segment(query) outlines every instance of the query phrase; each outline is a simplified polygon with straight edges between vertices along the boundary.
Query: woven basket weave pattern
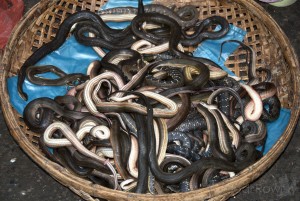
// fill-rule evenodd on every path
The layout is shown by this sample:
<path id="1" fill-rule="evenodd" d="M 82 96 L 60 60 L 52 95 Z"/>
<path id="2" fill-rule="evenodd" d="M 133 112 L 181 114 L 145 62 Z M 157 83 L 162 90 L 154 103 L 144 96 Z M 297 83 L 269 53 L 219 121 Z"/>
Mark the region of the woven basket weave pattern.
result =
<path id="1" fill-rule="evenodd" d="M 247 34 L 244 41 L 246 45 L 250 45 L 256 53 L 256 68 L 262 67 L 272 69 L 272 81 L 277 87 L 278 95 L 283 107 L 292 109 L 292 119 L 284 135 L 277 147 L 278 151 L 271 150 L 270 156 L 258 165 L 253 173 L 249 173 L 249 169 L 244 170 L 248 175 L 247 179 L 241 177 L 239 185 L 236 189 L 228 187 L 224 190 L 220 190 L 223 184 L 230 184 L 235 178 L 229 180 L 200 191 L 191 192 L 187 198 L 185 194 L 177 194 L 176 200 L 189 199 L 196 199 L 225 200 L 238 192 L 248 184 L 243 181 L 250 182 L 262 174 L 275 160 L 286 145 L 291 136 L 296 121 L 300 110 L 294 106 L 299 106 L 299 101 L 294 98 L 299 98 L 299 93 L 296 88 L 299 84 L 299 78 L 294 76 L 295 72 L 299 73 L 297 60 L 290 60 L 286 62 L 287 57 L 283 51 L 283 46 L 288 48 L 288 44 L 283 44 L 284 37 L 280 39 L 281 44 L 278 43 L 278 39 L 273 36 L 274 32 L 279 31 L 267 28 L 263 22 L 269 20 L 266 16 L 262 17 L 257 17 L 260 10 L 250 11 L 248 7 L 242 4 L 248 4 L 246 0 L 236 3 L 229 0 L 177 0 L 171 2 L 178 7 L 189 4 L 197 6 L 200 12 L 200 20 L 215 15 L 219 15 L 227 18 L 229 22 L 247 31 Z M 67 16 L 80 10 L 86 10 L 97 11 L 107 0 L 59 0 L 49 1 L 43 0 L 38 6 L 33 8 L 32 13 L 27 14 L 22 22 L 19 26 L 24 28 L 18 30 L 6 49 L 6 58 L 3 62 L 5 69 L 5 78 L 16 75 L 20 67 L 31 54 L 35 50 L 44 44 L 50 41 L 54 38 L 59 26 Z M 105 188 L 91 183 L 91 182 L 78 177 L 69 172 L 64 168 L 46 159 L 38 148 L 38 143 L 39 135 L 28 130 L 20 115 L 16 111 L 12 109 L 8 102 L 4 102 L 3 99 L 8 100 L 6 89 L 2 89 L 5 93 L 2 99 L 2 106 L 5 114 L 9 120 L 9 127 L 13 136 L 27 153 L 56 179 L 86 200 L 94 200 L 92 196 L 114 199 L 118 196 L 118 200 L 129 198 L 133 198 L 138 199 L 137 195 L 121 192 L 113 193 Z M 229 58 L 226 62 L 227 67 L 244 80 L 247 80 L 246 52 L 241 49 L 237 49 Z M 154 3 L 169 5 L 171 1 L 165 0 L 155 0 Z M 190 46 L 187 50 L 191 51 L 195 48 Z M 262 80 L 266 75 L 262 74 Z M 293 54 L 293 50 L 288 50 Z M 295 59 L 295 55 L 290 55 Z M 268 22 L 269 25 L 273 23 Z"/>

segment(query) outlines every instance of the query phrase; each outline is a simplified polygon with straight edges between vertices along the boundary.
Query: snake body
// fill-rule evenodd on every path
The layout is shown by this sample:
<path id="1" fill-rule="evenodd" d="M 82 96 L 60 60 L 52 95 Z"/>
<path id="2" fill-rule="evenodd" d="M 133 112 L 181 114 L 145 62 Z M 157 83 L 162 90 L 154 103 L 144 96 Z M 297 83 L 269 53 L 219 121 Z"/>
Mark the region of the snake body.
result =
<path id="1" fill-rule="evenodd" d="M 80 73 L 67 74 L 58 68 L 58 67 L 50 65 L 45 65 L 47 66 L 31 66 L 27 68 L 26 72 L 26 76 L 28 80 L 32 83 L 37 85 L 48 86 L 53 86 L 70 85 L 70 86 L 78 84 L 87 80 L 88 80 L 88 76 L 85 75 Z M 60 77 L 56 79 L 49 79 L 37 76 L 35 75 L 39 74 L 46 73 L 51 72 Z"/>
<path id="2" fill-rule="evenodd" d="M 39 98 L 32 101 L 28 104 L 26 106 L 23 114 L 25 123 L 31 130 L 39 133 L 42 132 L 53 122 L 55 114 L 76 120 L 79 120 L 89 115 L 88 113 L 79 112 L 65 109 L 53 100 L 49 98 Z"/>
<path id="3" fill-rule="evenodd" d="M 146 13 L 158 13 L 169 16 L 177 21 L 181 27 L 188 27 L 194 25 L 197 20 L 198 20 L 199 14 L 198 10 L 193 6 L 188 5 L 186 6 L 181 7 L 177 12 L 175 12 L 171 9 L 165 6 L 157 4 L 151 4 L 149 5 L 145 5 L 144 8 Z M 137 8 L 129 7 L 116 7 L 118 8 L 114 8 L 103 10 L 99 10 L 98 13 L 99 15 L 112 14 L 116 15 L 121 14 L 135 14 L 139 13 Z M 187 16 L 188 14 L 188 17 L 184 17 Z"/>

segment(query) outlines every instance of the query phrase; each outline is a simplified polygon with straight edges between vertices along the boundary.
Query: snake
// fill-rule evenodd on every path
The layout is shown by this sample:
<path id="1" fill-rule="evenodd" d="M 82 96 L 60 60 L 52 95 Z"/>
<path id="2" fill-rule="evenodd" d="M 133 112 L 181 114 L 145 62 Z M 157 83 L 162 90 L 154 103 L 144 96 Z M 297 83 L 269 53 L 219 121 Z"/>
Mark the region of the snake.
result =
<path id="1" fill-rule="evenodd" d="M 137 139 L 135 136 L 131 135 L 130 137 L 131 141 L 131 145 L 130 152 L 127 165 L 127 169 L 130 175 L 135 178 L 138 178 L 139 170 L 138 172 L 137 162 L 139 154 L 139 149 Z"/>
<path id="2" fill-rule="evenodd" d="M 269 82 L 264 82 L 254 85 L 252 85 L 253 89 L 254 89 L 258 92 L 260 99 L 260 100 L 264 101 L 266 99 L 276 95 L 277 91 L 277 90 L 274 84 Z M 246 106 L 245 109 L 246 111 L 246 107 L 250 112 L 255 106 L 255 100 L 251 100 Z M 271 107 L 275 112 L 275 117 L 279 115 L 280 106 L 280 102 L 277 101 L 278 102 L 274 104 L 278 105 L 274 107 Z M 267 112 L 263 107 L 264 113 L 266 116 Z M 277 100 L 273 101 L 275 102 Z M 273 106 L 273 104 L 271 105 Z M 262 104 L 263 106 L 263 103 Z M 263 114 L 263 111 L 262 112 Z"/>
<path id="3" fill-rule="evenodd" d="M 172 118 L 167 120 L 167 124 L 169 132 L 170 131 L 172 131 L 182 123 L 187 116 L 189 112 L 191 105 L 190 96 L 187 94 L 180 94 L 179 92 L 178 96 L 179 96 L 181 100 L 181 104 L 176 115 Z"/>
<path id="4" fill-rule="evenodd" d="M 228 160 L 233 161 L 234 161 L 234 152 L 232 146 L 232 144 L 229 138 L 229 134 L 226 127 L 223 119 L 221 115 L 217 109 L 212 105 L 208 105 L 204 103 L 202 103 L 203 106 L 207 108 L 209 112 L 213 115 L 216 121 L 217 125 L 217 130 L 219 141 L 221 151 L 227 156 Z"/>
<path id="5" fill-rule="evenodd" d="M 175 141 L 179 141 L 182 147 L 183 146 L 189 148 L 191 148 L 191 141 L 189 137 L 184 133 L 183 132 L 173 131 L 174 132 L 169 132 L 168 135 L 168 141 L 169 143 Z"/>
<path id="6" fill-rule="evenodd" d="M 63 95 L 65 96 L 56 96 L 54 99 L 54 101 L 61 105 L 66 107 L 67 109 L 77 111 L 81 111 L 82 107 L 81 103 L 79 101 L 76 97 L 68 95 Z"/>
<path id="7" fill-rule="evenodd" d="M 112 121 L 111 132 L 111 136 L 110 141 L 112 145 L 114 151 L 114 155 L 115 165 L 118 172 L 121 176 L 123 178 L 126 180 L 131 178 L 126 168 L 127 160 L 128 162 L 129 153 L 129 149 L 131 146 L 131 142 L 129 137 L 126 133 L 122 133 L 120 130 L 120 123 L 117 119 L 113 118 Z"/>
<path id="8" fill-rule="evenodd" d="M 224 112 L 219 111 L 219 112 L 221 115 L 227 127 L 230 132 L 230 136 L 232 137 L 232 145 L 233 145 L 235 149 L 239 147 L 241 142 L 241 138 L 239 130 L 237 129 L 225 114 L 222 113 Z M 217 110 L 219 110 L 218 108 Z"/>
<path id="9" fill-rule="evenodd" d="M 99 47 L 104 48 L 108 50 L 116 50 L 122 48 L 130 48 L 132 44 L 136 41 L 135 37 L 133 36 L 130 27 L 126 28 L 122 31 L 111 33 L 107 32 L 107 30 L 103 29 L 103 27 L 101 23 L 94 22 L 88 21 L 84 21 L 76 24 L 75 28 L 73 31 L 76 40 L 80 43 L 86 46 Z"/>
<path id="10" fill-rule="evenodd" d="M 263 106 L 262 101 L 260 96 L 251 86 L 244 84 L 241 83 L 240 85 L 245 89 L 251 98 L 253 100 L 248 104 L 247 104 L 244 111 L 246 119 L 251 121 L 255 121 L 259 119 L 261 115 L 263 110 Z"/>
<path id="11" fill-rule="evenodd" d="M 82 177 L 86 177 L 91 174 L 91 173 L 93 169 L 88 167 L 83 167 L 77 164 L 75 160 L 71 155 L 70 151 L 65 147 L 62 147 L 54 149 L 53 154 L 54 155 L 61 158 L 64 162 L 64 164 L 63 166 L 68 168 L 73 172 L 77 174 L 78 176 Z"/>
<path id="12" fill-rule="evenodd" d="M 205 187 L 213 185 L 221 181 L 231 177 L 235 175 L 234 173 L 230 172 L 222 171 L 211 168 L 210 168 L 206 170 L 203 175 L 201 187 Z"/>
<path id="13" fill-rule="evenodd" d="M 265 123 L 260 120 L 258 120 L 254 122 L 246 121 L 241 124 L 241 133 L 243 133 L 244 137 L 243 141 L 246 142 L 250 143 L 254 143 L 258 144 L 265 139 L 265 138 L 267 134 L 267 129 Z"/>
<path id="14" fill-rule="evenodd" d="M 199 13 L 196 7 L 191 5 L 187 5 L 182 7 L 176 12 L 175 12 L 171 9 L 163 5 L 157 4 L 151 4 L 143 6 L 146 13 L 158 13 L 169 16 L 175 20 L 182 27 L 188 27 L 193 25 L 198 21 Z M 112 8 L 98 11 L 97 14 L 101 15 L 112 14 L 116 15 L 123 14 L 137 14 L 138 10 L 137 8 L 129 7 L 115 7 L 117 8 Z M 187 18 L 184 16 L 188 16 Z"/>
<path id="15" fill-rule="evenodd" d="M 203 117 L 198 117 L 194 118 L 186 118 L 175 130 L 175 131 L 186 132 L 192 131 L 197 129 L 200 130 L 205 130 L 207 127 L 206 122 Z"/>
<path id="16" fill-rule="evenodd" d="M 148 55 L 153 54 L 155 55 L 160 54 L 167 51 L 169 48 L 169 43 L 167 42 L 164 43 L 159 45 L 155 45 L 146 40 L 141 39 L 132 44 L 131 49 L 138 51 L 141 54 Z M 183 46 L 180 44 L 178 44 L 178 49 L 183 52 L 184 52 Z"/>
<path id="17" fill-rule="evenodd" d="M 185 90 L 198 90 L 204 86 L 207 82 L 209 78 L 209 70 L 206 65 L 198 61 L 196 61 L 188 59 L 171 59 L 173 60 L 168 60 L 161 62 L 159 62 L 158 66 L 171 65 L 169 66 L 180 68 L 185 68 L 188 64 L 189 66 L 193 66 L 196 68 L 200 71 L 200 74 L 195 77 L 192 81 L 188 81 L 185 86 L 169 89 L 166 90 L 159 94 L 165 95 L 163 96 L 168 96 L 173 93 L 177 92 L 181 92 Z"/>
<path id="18" fill-rule="evenodd" d="M 176 170 L 182 168 L 180 167 L 185 167 L 191 165 L 191 162 L 185 158 L 177 155 L 171 154 L 167 154 L 164 160 L 161 164 L 160 167 L 164 170 L 168 169 L 168 166 L 176 165 Z M 179 183 L 179 186 L 180 192 L 186 192 L 190 190 L 188 185 L 187 187 L 188 182 L 189 184 L 188 180 L 190 179 L 185 179 Z"/>
<path id="19" fill-rule="evenodd" d="M 168 142 L 170 143 L 175 141 L 179 141 L 180 143 L 180 145 L 174 144 L 169 144 L 167 148 L 167 152 L 182 156 L 187 159 L 193 161 L 199 160 L 200 158 L 200 157 L 197 153 L 192 150 L 191 140 L 189 137 L 189 136 L 182 132 L 174 131 L 168 133 Z"/>
<path id="20" fill-rule="evenodd" d="M 38 143 L 39 147 L 42 151 L 47 157 L 48 158 L 53 161 L 64 166 L 66 166 L 63 164 L 65 164 L 64 160 L 60 157 L 54 154 L 55 150 L 54 149 L 52 153 L 52 150 L 48 147 L 47 147 L 43 139 L 42 133 L 41 136 L 40 135 Z"/>
<path id="21" fill-rule="evenodd" d="M 220 119 L 221 118 L 216 119 L 214 115 L 210 112 L 210 110 L 205 107 L 207 105 L 204 103 L 202 103 L 197 106 L 197 110 L 205 119 L 207 124 L 207 128 L 209 135 L 209 144 L 212 151 L 214 157 L 220 158 L 223 160 L 225 160 L 232 161 L 233 159 L 232 153 L 230 152 L 227 154 L 221 151 L 220 145 L 225 144 L 223 143 L 218 142 L 221 141 L 228 141 L 228 139 L 226 140 L 226 136 L 224 140 L 224 135 L 221 135 L 219 139 L 218 134 L 219 131 L 220 133 L 220 127 L 218 127 L 224 125 L 222 124 L 217 124 L 217 123 Z"/>
<path id="22" fill-rule="evenodd" d="M 180 41 L 181 44 L 185 46 L 191 46 L 196 45 L 200 43 L 206 39 L 218 39 L 224 36 L 228 33 L 229 29 L 229 25 L 228 21 L 224 18 L 220 16 L 211 16 L 197 23 L 194 28 L 195 30 L 193 34 L 189 35 L 185 34 L 185 32 L 183 32 L 184 39 Z M 212 31 L 207 31 L 208 28 L 216 24 L 221 26 L 221 29 L 216 31 L 210 32 Z"/>
<path id="23" fill-rule="evenodd" d="M 147 171 L 148 169 L 147 167 L 148 161 L 146 156 L 148 155 L 147 153 L 148 151 L 147 138 L 145 135 L 145 129 L 143 125 L 145 125 L 145 121 L 144 116 L 137 113 L 135 113 L 136 122 L 138 135 L 139 156 L 138 157 L 138 179 L 136 192 L 141 193 L 146 191 L 147 189 L 147 181 L 148 175 Z M 159 140 L 163 143 L 160 144 L 161 148 L 160 150 L 159 157 L 164 156 L 164 152 L 165 148 L 162 147 L 167 146 L 163 144 L 166 140 Z M 161 129 L 161 132 L 166 133 L 166 124 L 161 121 L 158 121 L 158 124 Z M 130 163 L 134 165 L 135 161 L 134 159 L 129 159 L 129 166 L 131 166 Z M 136 145 L 131 148 L 135 150 L 130 152 L 135 154 L 137 148 Z M 137 92 L 123 92 L 126 93 L 132 94 L 136 95 L 140 94 Z M 135 138 L 132 135 L 131 139 Z M 135 140 L 131 141 L 136 143 Z M 129 168 L 130 170 L 133 168 Z M 137 155 L 137 152 L 136 154 L 133 155 Z"/>
<path id="24" fill-rule="evenodd" d="M 34 84 L 44 86 L 60 86 L 64 85 L 73 86 L 79 84 L 88 80 L 88 76 L 85 75 L 81 73 L 75 73 L 67 74 L 63 71 L 57 67 L 52 65 L 47 65 L 43 66 L 29 66 L 26 70 L 26 76 L 29 81 Z M 39 74 L 51 72 L 58 76 L 59 76 L 59 78 L 53 79 L 44 78 L 40 76 L 36 76 Z"/>
<path id="25" fill-rule="evenodd" d="M 138 193 L 145 193 L 147 192 L 148 182 L 149 166 L 149 162 L 147 159 L 148 155 L 147 142 L 147 138 L 145 135 L 145 129 L 146 131 L 145 122 L 145 118 L 140 114 L 135 113 L 137 114 L 133 115 L 135 116 L 137 128 L 138 142 L 138 148 L 139 146 L 138 153 L 138 174 L 137 187 L 135 192 Z"/>
<path id="26" fill-rule="evenodd" d="M 269 109 L 267 111 L 264 107 L 264 110 L 260 119 L 263 121 L 271 122 L 277 120 L 279 117 L 280 116 L 281 104 L 279 99 L 278 96 L 274 95 L 274 96 L 267 98 L 263 100 L 263 104 L 264 106 L 267 105 L 269 106 Z"/>
<path id="27" fill-rule="evenodd" d="M 173 144 L 169 145 L 168 145 L 167 149 L 167 153 L 169 153 L 181 156 L 193 162 L 201 159 L 201 156 L 190 148 L 179 145 Z"/>
<path id="28" fill-rule="evenodd" d="M 129 113 L 120 113 L 120 115 L 125 124 L 127 128 L 128 132 L 136 137 L 137 137 L 137 128 L 136 123 L 135 121 Z"/>
<path id="29" fill-rule="evenodd" d="M 111 94 L 110 100 L 116 101 L 118 102 L 101 102 L 100 104 L 96 104 L 98 110 L 102 112 L 106 112 L 111 111 L 118 112 L 122 111 L 123 112 L 137 112 L 144 115 L 147 113 L 147 108 L 137 103 L 133 103 L 123 102 L 120 101 L 125 101 L 136 97 L 134 96 L 129 96 L 121 98 L 115 97 L 114 98 Z M 166 98 L 166 97 L 156 93 L 149 91 L 143 91 L 142 94 L 159 102 L 167 107 L 166 109 L 154 108 L 154 116 L 156 117 L 169 118 L 174 117 L 178 110 L 178 107 L 176 103 L 170 99 Z M 126 92 L 121 90 L 117 92 Z"/>
<path id="30" fill-rule="evenodd" d="M 158 67 L 152 70 L 151 74 L 149 73 L 147 74 L 145 78 L 146 84 L 153 86 L 159 87 L 172 88 L 181 87 L 184 85 L 184 81 L 182 72 L 177 68 L 168 67 L 164 66 L 160 66 L 162 67 Z"/>
<path id="31" fill-rule="evenodd" d="M 89 115 L 89 113 L 86 113 L 69 110 L 66 109 L 53 100 L 49 98 L 37 98 L 28 103 L 25 108 L 23 114 L 24 121 L 29 128 L 31 130 L 38 133 L 42 133 L 53 121 L 56 114 L 57 115 L 71 119 L 75 120 L 79 120 Z"/>
<path id="32" fill-rule="evenodd" d="M 110 173 L 110 169 L 106 166 L 101 163 L 86 156 L 81 153 L 73 147 L 68 147 L 68 148 L 73 159 L 76 163 L 76 164 L 81 166 L 82 167 L 86 167 L 90 168 L 95 169 L 103 173 L 108 174 Z"/>
<path id="33" fill-rule="evenodd" d="M 68 142 L 67 144 L 70 143 L 77 148 L 77 150 L 86 156 L 91 158 L 102 163 L 108 167 L 111 171 L 113 174 L 115 179 L 115 183 L 114 188 L 117 189 L 118 187 L 116 172 L 113 166 L 106 160 L 100 157 L 94 153 L 86 149 L 80 142 L 73 132 L 70 127 L 62 122 L 55 122 L 50 125 L 47 128 L 44 133 L 44 140 L 46 145 L 52 147 L 57 147 L 66 146 L 66 143 L 53 143 L 54 139 L 51 139 L 51 137 L 55 131 L 60 130 L 61 132 L 66 138 Z M 55 139 L 55 141 L 61 141 L 65 139 L 63 139 Z"/>
<path id="34" fill-rule="evenodd" d="M 114 178 L 113 178 L 109 175 L 105 173 L 95 170 L 93 170 L 91 175 L 89 176 L 89 180 L 90 179 L 97 184 L 103 185 L 104 183 L 104 186 L 107 186 L 111 188 L 114 188 L 115 184 Z M 119 186 L 118 186 L 116 190 L 121 190 Z"/>
<path id="35" fill-rule="evenodd" d="M 119 88 L 120 88 L 125 85 L 124 84 L 123 79 L 117 74 L 113 72 L 105 72 L 101 74 L 88 81 L 84 88 L 83 92 L 83 96 L 84 102 L 90 113 L 91 113 L 94 115 L 99 115 L 101 114 L 97 109 L 95 104 L 92 99 L 92 92 L 93 90 L 99 82 L 100 81 L 103 79 L 105 79 L 114 80 Z"/>
<path id="36" fill-rule="evenodd" d="M 230 94 L 227 92 L 223 92 L 218 95 L 218 105 L 220 110 L 227 116 L 231 115 L 230 114 Z M 228 77 L 225 78 L 221 80 L 217 81 L 218 84 L 225 87 L 229 87 L 237 91 L 241 88 L 240 87 L 239 83 L 232 78 Z"/>
<path id="37" fill-rule="evenodd" d="M 133 75 L 130 73 L 133 71 L 138 71 L 142 66 L 142 58 L 140 54 L 136 51 L 129 49 L 119 49 L 111 51 L 104 56 L 101 61 L 102 66 L 106 68 L 108 70 L 112 70 L 119 74 L 123 79 L 123 81 L 130 79 L 128 80 L 130 80 Z M 116 58 L 124 58 L 122 61 L 118 62 L 118 65 L 112 63 L 112 61 Z M 128 66 L 130 67 L 128 70 Z"/>

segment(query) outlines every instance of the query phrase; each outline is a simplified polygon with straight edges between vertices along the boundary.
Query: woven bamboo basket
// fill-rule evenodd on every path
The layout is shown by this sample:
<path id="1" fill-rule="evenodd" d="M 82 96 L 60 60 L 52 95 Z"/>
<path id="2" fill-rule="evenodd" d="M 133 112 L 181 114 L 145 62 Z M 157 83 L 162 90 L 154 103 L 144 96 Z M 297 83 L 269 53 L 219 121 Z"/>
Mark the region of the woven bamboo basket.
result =
<path id="1" fill-rule="evenodd" d="M 2 110 L 11 134 L 27 154 L 42 168 L 58 181 L 86 200 L 96 200 L 100 198 L 111 200 L 151 200 L 155 199 L 164 200 L 225 200 L 236 194 L 265 172 L 276 160 L 281 154 L 291 138 L 298 119 L 300 109 L 300 93 L 299 88 L 300 80 L 298 59 L 286 36 L 273 19 L 256 3 L 252 0 L 177 0 L 171 2 L 179 6 L 190 4 L 197 6 L 200 12 L 200 19 L 215 15 L 219 15 L 227 18 L 229 22 L 247 31 L 244 42 L 256 51 L 256 68 L 265 67 L 272 70 L 272 81 L 276 84 L 279 97 L 283 107 L 291 109 L 291 118 L 288 126 L 282 136 L 269 152 L 257 162 L 233 177 L 209 187 L 185 193 L 168 194 L 155 196 L 146 194 L 139 194 L 117 191 L 100 186 L 73 174 L 63 167 L 51 161 L 44 156 L 38 146 L 38 139 L 39 135 L 28 130 L 21 116 L 11 107 L 6 84 L 6 79 L 17 74 L 20 67 L 33 51 L 53 39 L 60 24 L 68 15 L 80 10 L 86 10 L 97 11 L 107 0 L 42 0 L 29 11 L 14 30 L 6 47 L 0 69 L 1 77 L 0 81 Z M 225 65 L 244 80 L 247 80 L 247 67 L 243 64 L 245 60 L 245 51 L 237 50 L 231 55 Z M 170 0 L 155 0 L 154 3 L 169 4 Z"/>

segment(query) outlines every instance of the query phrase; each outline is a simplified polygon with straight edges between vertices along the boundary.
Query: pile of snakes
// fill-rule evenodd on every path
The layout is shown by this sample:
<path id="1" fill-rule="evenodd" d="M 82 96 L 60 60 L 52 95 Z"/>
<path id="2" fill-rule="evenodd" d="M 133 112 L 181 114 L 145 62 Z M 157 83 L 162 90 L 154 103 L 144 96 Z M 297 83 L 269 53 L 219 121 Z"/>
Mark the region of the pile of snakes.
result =
<path id="1" fill-rule="evenodd" d="M 280 102 L 276 94 L 276 87 L 271 81 L 271 72 L 265 68 L 255 69 L 255 53 L 252 48 L 239 41 L 232 40 L 225 43 L 237 43 L 247 52 L 248 81 L 241 81 L 238 77 L 230 76 L 211 60 L 192 56 L 190 52 L 185 51 L 186 47 L 195 47 L 207 39 L 219 39 L 229 31 L 229 24 L 224 17 L 214 16 L 200 20 L 197 8 L 189 5 L 179 8 L 153 4 L 144 6 L 141 0 L 137 8 L 121 7 L 98 11 L 98 13 L 87 11 L 80 11 L 67 17 L 60 26 L 55 38 L 35 51 L 22 66 L 18 75 L 18 92 L 24 100 L 28 99 L 22 88 L 25 78 L 34 84 L 51 86 L 66 85 L 73 87 L 63 96 L 57 96 L 54 100 L 46 97 L 36 99 L 28 103 L 23 114 L 24 121 L 30 130 L 40 134 L 39 146 L 47 157 L 77 175 L 108 188 L 139 193 L 147 193 L 156 194 L 184 192 L 206 187 L 231 177 L 257 161 L 262 155 L 262 151 L 256 150 L 257 146 L 264 146 L 267 133 L 266 123 L 277 119 L 280 112 Z M 55 66 L 35 66 L 36 62 L 62 45 L 71 32 L 82 45 L 92 46 L 102 59 L 90 63 L 86 74 L 67 74 Z M 123 29 L 112 29 L 105 24 L 106 20 L 123 20 L 131 20 L 130 25 Z M 58 79 L 45 79 L 38 74 L 49 72 L 57 74 Z M 263 81 L 258 75 L 262 71 L 266 75 Z M 212 31 L 217 25 L 222 28 L 218 31 Z"/>

